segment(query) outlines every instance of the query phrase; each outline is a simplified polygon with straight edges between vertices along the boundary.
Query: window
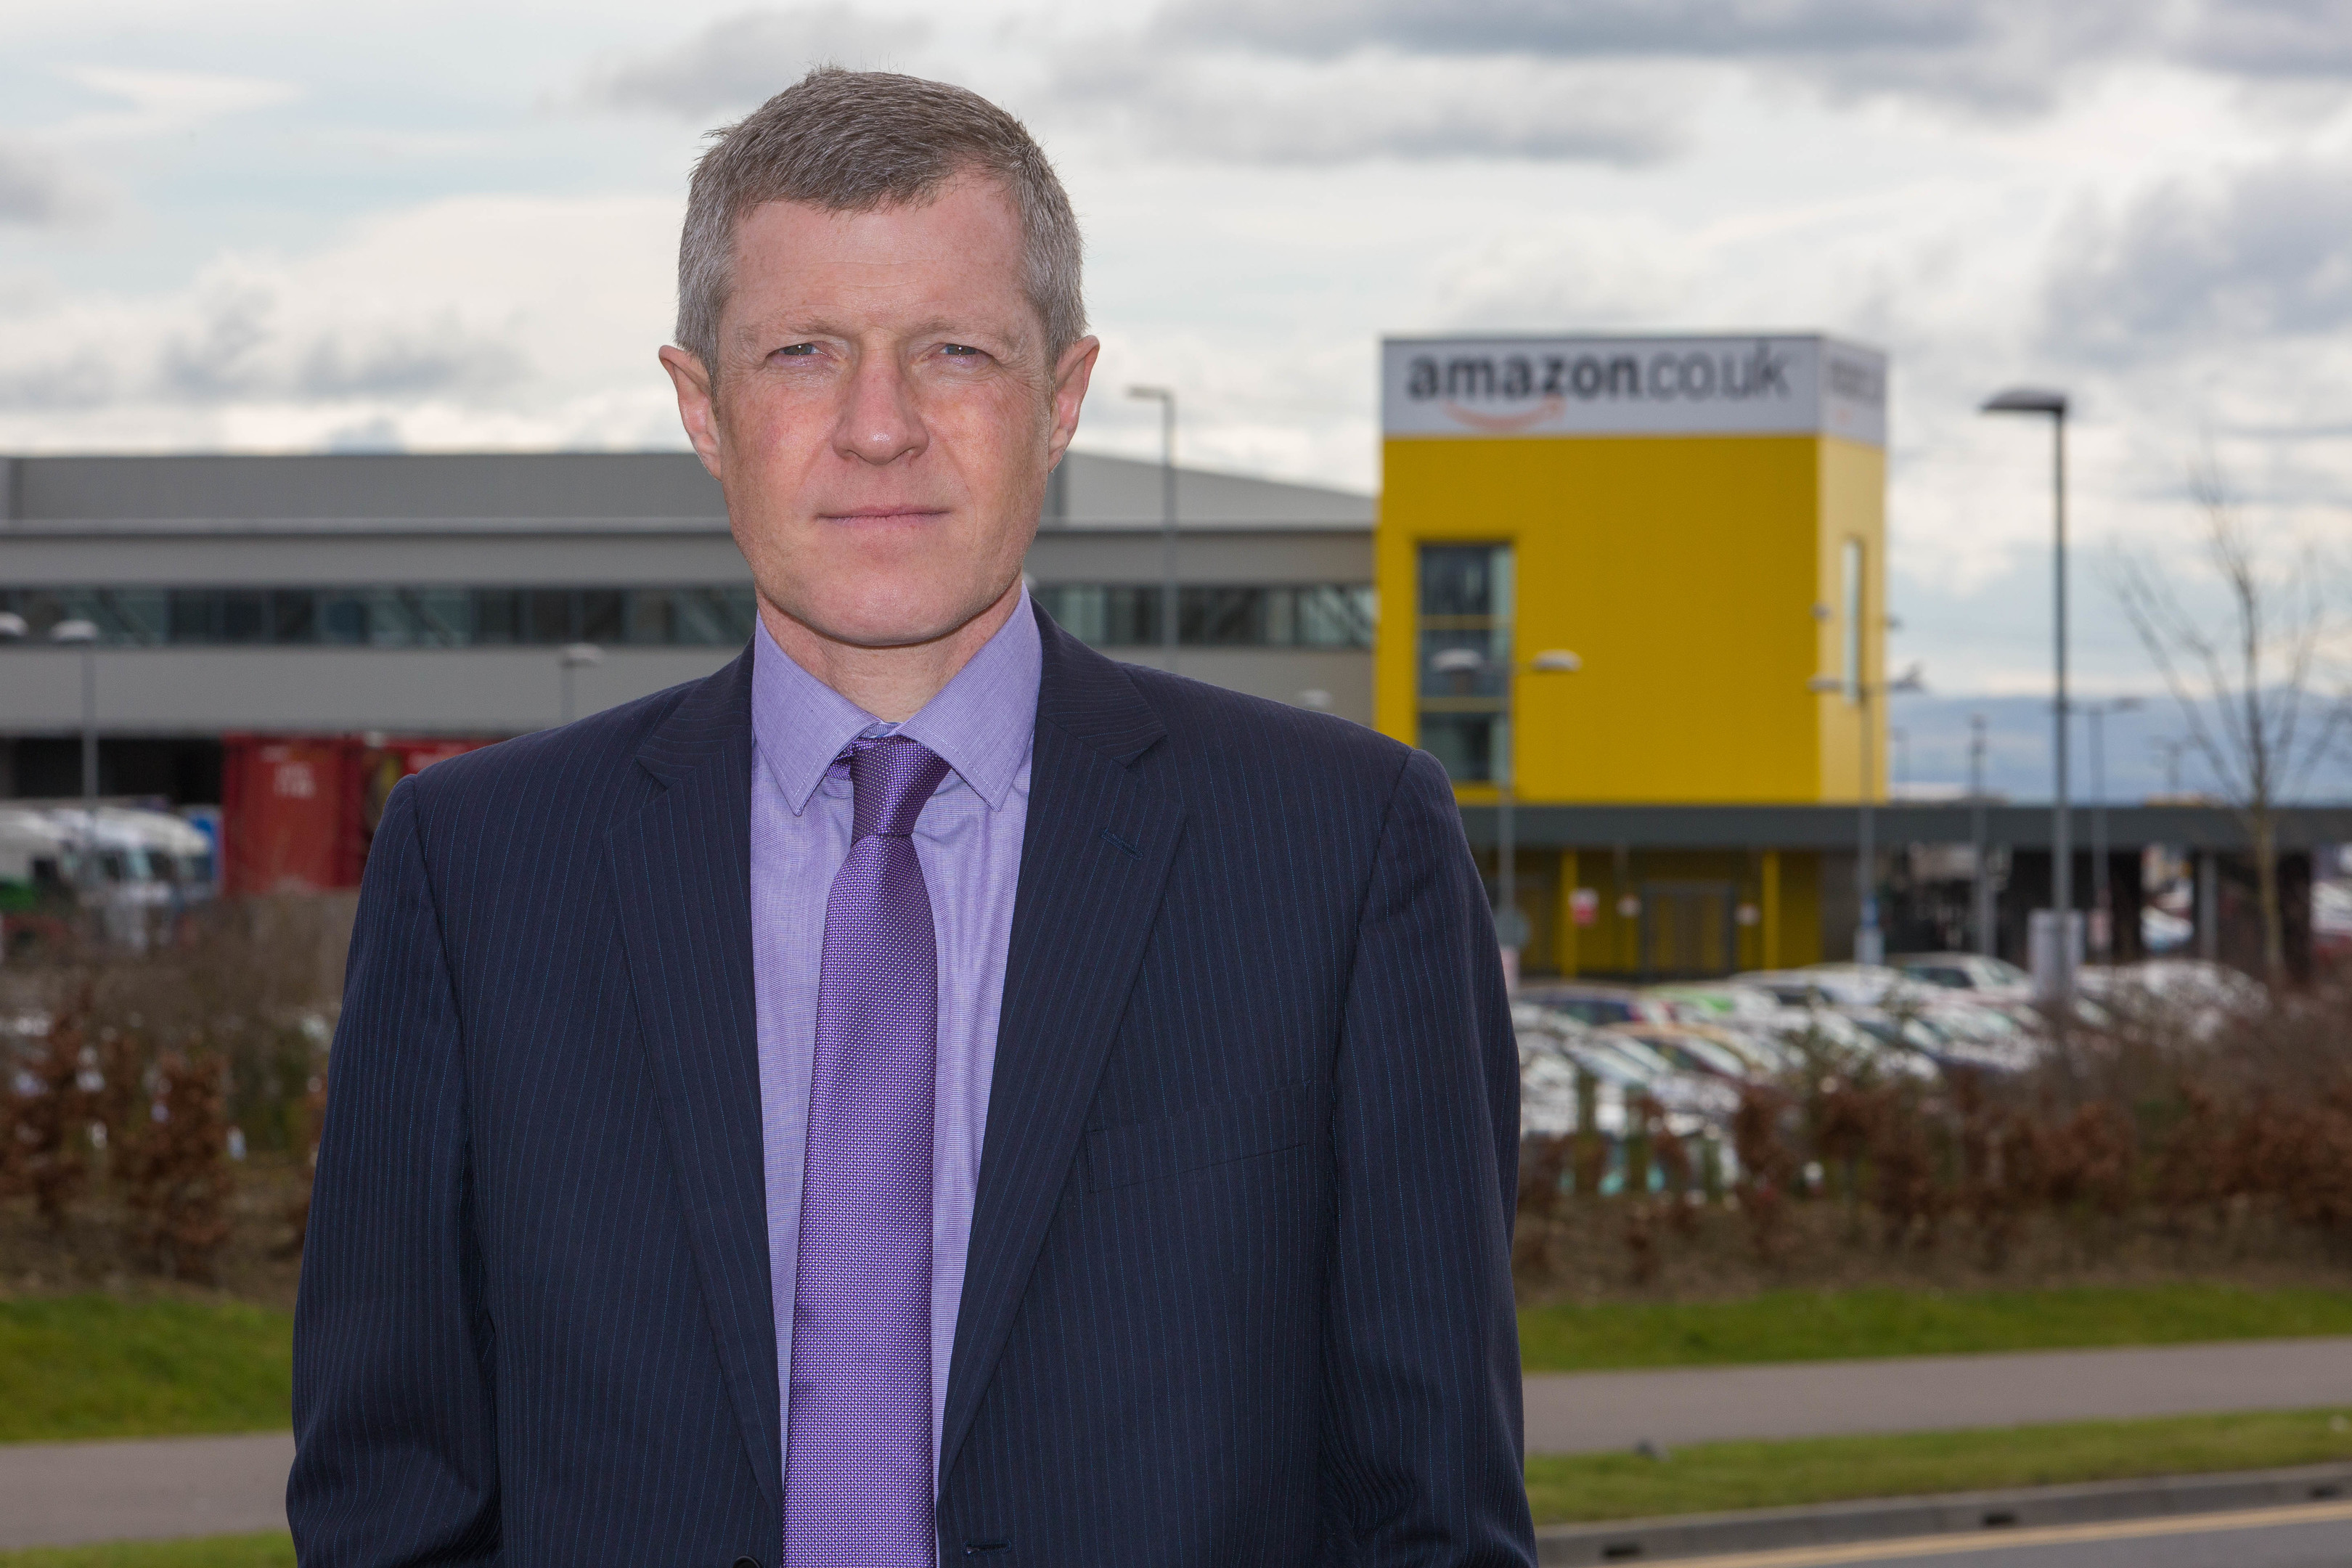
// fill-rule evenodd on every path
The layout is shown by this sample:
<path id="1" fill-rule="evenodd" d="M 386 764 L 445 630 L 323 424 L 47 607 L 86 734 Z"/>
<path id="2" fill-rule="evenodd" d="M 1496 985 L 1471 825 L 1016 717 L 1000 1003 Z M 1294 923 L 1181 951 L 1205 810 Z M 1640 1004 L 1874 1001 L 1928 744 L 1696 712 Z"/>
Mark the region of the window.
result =
<path id="1" fill-rule="evenodd" d="M 1260 585 L 1196 584 L 1180 586 L 1178 631 L 1181 645 L 1187 647 L 1286 647 L 1370 648 L 1374 617 L 1372 589 L 1360 584 Z M 1059 626 L 1089 645 L 1100 647 L 1151 647 L 1161 643 L 1163 588 L 1158 584 L 1039 584 L 1033 595 Z"/>
<path id="2" fill-rule="evenodd" d="M 115 646 L 231 645 L 245 647 L 341 646 L 394 648 L 560 645 L 575 641 L 636 647 L 740 647 L 750 636 L 757 616 L 753 589 L 746 584 L 660 588 L 562 588 L 386 585 L 247 588 L 0 587 L 0 610 L 22 615 L 35 641 L 64 619 L 87 618 L 98 625 L 101 642 Z"/>
<path id="3" fill-rule="evenodd" d="M 1513 604 L 1512 553 L 1509 545 L 1423 545 L 1419 556 L 1419 740 L 1458 782 L 1490 782 L 1503 777 L 1511 742 L 1508 710 Z"/>

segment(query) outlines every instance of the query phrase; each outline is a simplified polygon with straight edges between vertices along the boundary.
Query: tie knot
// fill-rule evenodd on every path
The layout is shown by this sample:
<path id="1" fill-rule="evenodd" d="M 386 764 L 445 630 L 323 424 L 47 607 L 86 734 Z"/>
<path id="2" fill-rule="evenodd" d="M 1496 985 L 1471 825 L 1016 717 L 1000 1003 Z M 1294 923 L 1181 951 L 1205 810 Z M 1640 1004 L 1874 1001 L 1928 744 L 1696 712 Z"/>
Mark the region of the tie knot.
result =
<path id="1" fill-rule="evenodd" d="M 908 837 L 923 806 L 950 771 L 946 762 L 916 741 L 895 735 L 853 742 L 848 757 L 853 793 L 853 841 L 873 836 Z"/>

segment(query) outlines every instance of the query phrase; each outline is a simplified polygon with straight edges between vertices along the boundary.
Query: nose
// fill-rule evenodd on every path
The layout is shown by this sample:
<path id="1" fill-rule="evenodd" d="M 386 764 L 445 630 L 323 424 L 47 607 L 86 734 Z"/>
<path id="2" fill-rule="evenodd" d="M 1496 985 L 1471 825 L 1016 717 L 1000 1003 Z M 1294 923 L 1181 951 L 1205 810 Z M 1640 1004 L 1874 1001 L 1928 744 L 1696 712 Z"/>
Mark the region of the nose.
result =
<path id="1" fill-rule="evenodd" d="M 893 354 L 864 354 L 845 386 L 845 397 L 834 434 L 834 447 L 842 456 L 881 467 L 921 452 L 928 444 L 928 433 L 915 402 L 904 365 Z"/>

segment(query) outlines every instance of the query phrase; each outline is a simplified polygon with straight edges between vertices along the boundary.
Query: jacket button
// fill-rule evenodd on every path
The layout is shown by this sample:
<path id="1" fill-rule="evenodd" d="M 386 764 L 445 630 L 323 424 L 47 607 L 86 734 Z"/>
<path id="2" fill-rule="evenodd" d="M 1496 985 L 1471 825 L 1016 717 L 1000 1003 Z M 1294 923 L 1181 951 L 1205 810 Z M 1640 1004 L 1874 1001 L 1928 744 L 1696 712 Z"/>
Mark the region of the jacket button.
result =
<path id="1" fill-rule="evenodd" d="M 754 1558 L 746 1556 L 737 1558 L 731 1568 L 762 1568 L 761 1564 Z"/>

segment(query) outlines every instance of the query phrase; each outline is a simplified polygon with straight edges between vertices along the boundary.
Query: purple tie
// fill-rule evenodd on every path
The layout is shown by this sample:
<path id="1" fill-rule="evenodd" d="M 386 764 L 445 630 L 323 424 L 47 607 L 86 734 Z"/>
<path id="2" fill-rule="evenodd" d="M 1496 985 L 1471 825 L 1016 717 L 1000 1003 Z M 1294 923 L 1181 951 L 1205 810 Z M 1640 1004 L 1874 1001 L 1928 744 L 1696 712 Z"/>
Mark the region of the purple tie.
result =
<path id="1" fill-rule="evenodd" d="M 829 892 L 821 971 L 794 1292 L 782 1529 L 783 1568 L 927 1568 L 938 1560 L 932 1517 L 931 1319 L 937 962 L 932 910 L 910 834 L 921 809 L 949 771 L 946 763 L 914 741 L 894 736 L 852 742 L 849 765 L 854 792 L 854 841 Z"/>

